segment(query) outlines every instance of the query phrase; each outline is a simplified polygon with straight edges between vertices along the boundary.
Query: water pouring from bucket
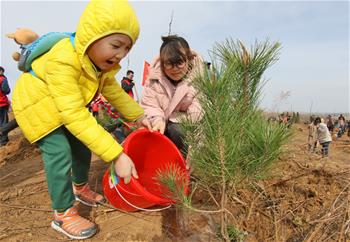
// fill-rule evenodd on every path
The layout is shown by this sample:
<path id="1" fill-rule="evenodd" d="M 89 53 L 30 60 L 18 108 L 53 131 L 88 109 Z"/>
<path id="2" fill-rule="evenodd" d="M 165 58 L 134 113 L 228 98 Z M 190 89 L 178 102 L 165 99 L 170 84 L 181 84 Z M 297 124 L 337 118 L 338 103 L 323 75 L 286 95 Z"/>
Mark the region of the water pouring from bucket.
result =
<path id="1" fill-rule="evenodd" d="M 157 132 L 151 132 L 146 129 L 138 129 L 128 136 L 123 145 L 124 151 L 133 161 L 140 179 L 131 178 L 130 184 L 125 184 L 123 179 L 120 179 L 115 173 L 112 165 L 105 173 L 103 179 L 103 191 L 110 204 L 119 209 L 130 212 L 141 210 L 152 211 L 158 211 L 168 207 L 172 204 L 176 203 L 176 197 L 188 194 L 189 175 L 186 168 L 185 162 L 181 154 L 175 145 L 165 136 Z M 159 209 L 148 209 L 156 205 L 164 207 Z"/>

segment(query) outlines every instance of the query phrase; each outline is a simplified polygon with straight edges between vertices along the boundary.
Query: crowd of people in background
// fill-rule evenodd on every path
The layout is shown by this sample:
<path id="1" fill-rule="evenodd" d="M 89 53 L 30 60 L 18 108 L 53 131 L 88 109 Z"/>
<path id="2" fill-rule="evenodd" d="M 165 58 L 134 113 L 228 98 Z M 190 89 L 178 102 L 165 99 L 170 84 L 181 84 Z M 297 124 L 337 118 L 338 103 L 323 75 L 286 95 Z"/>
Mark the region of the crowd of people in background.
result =
<path id="1" fill-rule="evenodd" d="M 347 133 L 347 137 L 348 135 L 350 138 L 350 119 L 348 120 L 346 120 L 342 113 L 337 117 L 333 118 L 332 115 L 328 115 L 325 122 L 328 129 L 333 136 L 334 131 L 335 133 L 336 131 L 336 138 L 340 138 Z"/>
<path id="2" fill-rule="evenodd" d="M 277 122 L 277 123 L 285 125 L 288 128 L 290 128 L 293 123 L 299 123 L 300 121 L 300 116 L 299 112 L 292 112 L 291 114 L 288 112 L 282 112 L 276 116 L 272 116 L 268 118 L 268 121 L 273 122 Z"/>
<path id="3" fill-rule="evenodd" d="M 321 153 L 323 157 L 328 157 L 329 153 L 329 147 L 333 137 L 335 136 L 336 139 L 340 139 L 347 131 L 347 136 L 350 137 L 350 120 L 346 121 L 345 117 L 341 113 L 337 118 L 333 118 L 332 115 L 328 115 L 325 120 L 320 117 L 310 116 L 309 132 L 308 139 L 308 145 L 309 151 L 313 153 L 317 151 L 318 145 L 319 143 L 321 147 Z"/>
<path id="4" fill-rule="evenodd" d="M 309 121 L 304 123 L 309 124 L 308 129 L 308 150 L 312 153 L 318 153 L 322 154 L 322 157 L 328 157 L 329 153 L 330 145 L 333 139 L 339 140 L 343 135 L 347 135 L 350 139 L 350 118 L 348 121 L 341 113 L 339 116 L 335 116 L 329 115 L 324 119 L 315 115 L 311 115 Z M 300 116 L 298 112 L 283 112 L 274 117 L 270 117 L 267 119 L 271 122 L 276 122 L 290 129 L 293 123 L 300 123 Z"/>

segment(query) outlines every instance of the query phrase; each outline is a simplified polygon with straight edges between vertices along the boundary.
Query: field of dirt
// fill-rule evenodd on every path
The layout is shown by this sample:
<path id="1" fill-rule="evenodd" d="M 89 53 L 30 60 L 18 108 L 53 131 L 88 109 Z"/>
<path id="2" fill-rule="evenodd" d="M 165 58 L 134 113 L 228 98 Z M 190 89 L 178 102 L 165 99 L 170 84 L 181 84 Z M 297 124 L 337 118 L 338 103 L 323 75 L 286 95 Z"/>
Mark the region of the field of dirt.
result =
<path id="1" fill-rule="evenodd" d="M 293 125 L 293 136 L 286 146 L 285 152 L 279 159 L 269 177 L 244 188 L 237 190 L 236 195 L 230 203 L 232 215 L 230 219 L 237 229 L 237 237 L 241 237 L 243 241 L 286 241 L 290 242 L 307 241 L 350 241 L 350 144 L 349 137 L 345 135 L 339 140 L 334 139 L 330 147 L 330 157 L 322 158 L 320 154 L 310 154 L 307 150 L 307 126 L 303 124 Z M 5 146 L 0 148 L 0 241 L 67 241 L 66 237 L 50 228 L 52 215 L 43 166 L 39 150 L 35 145 L 31 145 L 24 139 L 20 130 L 16 129 L 9 134 L 10 142 Z M 174 221 L 176 211 L 171 210 L 164 212 L 147 212 L 125 213 L 115 210 L 107 205 L 92 208 L 79 204 L 79 210 L 81 214 L 97 223 L 100 231 L 92 238 L 85 241 L 220 241 L 215 234 L 215 225 L 218 220 L 217 215 L 202 214 L 190 212 L 181 215 L 183 222 Z M 101 179 L 108 165 L 94 156 L 90 176 L 90 185 L 101 193 Z M 207 208 L 211 205 L 200 194 L 194 197 L 195 207 Z M 178 228 L 182 223 L 183 228 L 179 234 Z"/>

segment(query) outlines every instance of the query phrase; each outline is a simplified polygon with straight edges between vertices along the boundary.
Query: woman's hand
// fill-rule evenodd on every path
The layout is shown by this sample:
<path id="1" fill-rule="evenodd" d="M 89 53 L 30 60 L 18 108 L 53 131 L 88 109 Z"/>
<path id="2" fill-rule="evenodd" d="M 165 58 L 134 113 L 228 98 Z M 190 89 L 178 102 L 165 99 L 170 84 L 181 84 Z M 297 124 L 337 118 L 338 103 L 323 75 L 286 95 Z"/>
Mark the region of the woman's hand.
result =
<path id="1" fill-rule="evenodd" d="M 162 134 L 164 134 L 166 124 L 164 120 L 165 119 L 159 119 L 155 121 L 152 128 L 153 131 L 158 131 Z"/>
<path id="2" fill-rule="evenodd" d="M 114 168 L 116 173 L 120 178 L 124 178 L 124 183 L 127 184 L 129 183 L 131 179 L 131 174 L 134 178 L 138 179 L 138 175 L 134 164 L 130 157 L 128 156 L 123 152 L 118 157 L 114 162 Z"/>
<path id="3" fill-rule="evenodd" d="M 151 131 L 152 131 L 152 128 L 151 123 L 147 117 L 145 116 L 143 117 L 137 121 L 136 120 L 136 124 L 139 126 L 142 126 L 146 128 Z"/>

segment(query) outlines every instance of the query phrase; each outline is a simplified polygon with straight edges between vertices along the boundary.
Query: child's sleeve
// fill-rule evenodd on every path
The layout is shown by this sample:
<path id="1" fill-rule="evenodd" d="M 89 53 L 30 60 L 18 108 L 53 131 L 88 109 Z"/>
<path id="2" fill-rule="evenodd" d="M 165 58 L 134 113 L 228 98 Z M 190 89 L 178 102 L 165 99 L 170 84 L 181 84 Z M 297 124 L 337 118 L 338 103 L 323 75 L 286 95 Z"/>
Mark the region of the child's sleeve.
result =
<path id="1" fill-rule="evenodd" d="M 144 114 L 144 112 L 140 105 L 124 91 L 114 78 L 110 79 L 107 79 L 101 91 L 102 95 L 106 98 L 117 111 L 121 113 L 123 117 L 130 121 L 135 121 L 142 117 Z"/>
<path id="2" fill-rule="evenodd" d="M 154 86 L 155 82 L 154 84 L 152 81 L 149 81 L 147 85 L 143 88 L 141 100 L 141 104 L 142 108 L 144 108 L 145 112 L 145 116 L 149 118 L 153 124 L 156 120 L 161 119 L 166 120 L 165 113 L 165 106 L 164 109 L 160 106 L 162 105 L 160 100 L 159 99 L 159 94 Z"/>
<path id="3" fill-rule="evenodd" d="M 80 64 L 75 54 L 73 53 L 61 51 L 47 61 L 46 66 L 45 80 L 47 83 L 49 91 L 60 114 L 62 122 L 69 131 L 70 132 L 81 141 L 94 153 L 107 162 L 114 160 L 122 151 L 122 147 L 115 141 L 113 137 L 100 126 L 85 106 L 85 102 L 78 83 L 81 73 Z"/>

